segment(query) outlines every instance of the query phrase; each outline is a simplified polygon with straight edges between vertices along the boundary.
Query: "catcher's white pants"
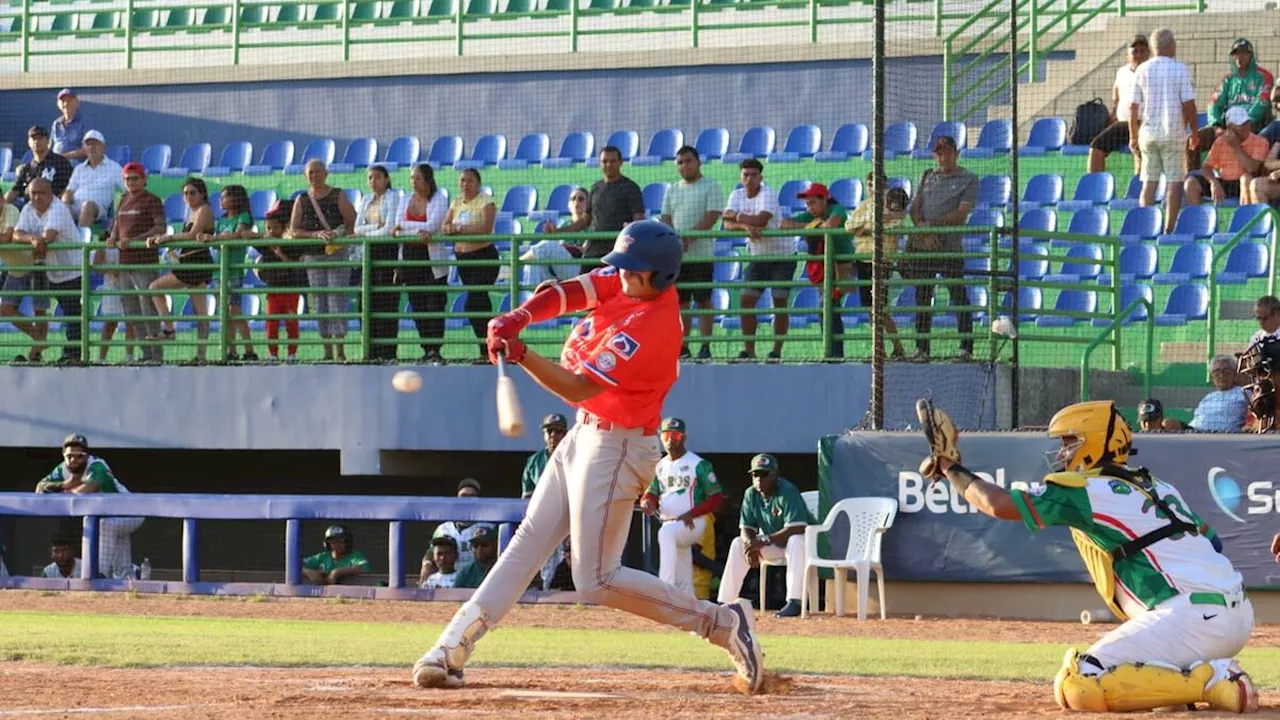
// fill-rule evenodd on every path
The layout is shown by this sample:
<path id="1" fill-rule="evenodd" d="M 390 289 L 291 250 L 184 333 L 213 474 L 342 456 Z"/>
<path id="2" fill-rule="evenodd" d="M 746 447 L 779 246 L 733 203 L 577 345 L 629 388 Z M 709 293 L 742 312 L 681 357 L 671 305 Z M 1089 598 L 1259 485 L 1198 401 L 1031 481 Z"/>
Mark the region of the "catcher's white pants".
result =
<path id="1" fill-rule="evenodd" d="M 734 618 L 732 609 L 700 600 L 648 573 L 620 565 L 628 536 L 634 503 L 652 479 L 659 456 L 658 439 L 637 429 L 617 429 L 607 432 L 579 423 L 561 441 L 540 477 L 523 522 L 479 588 L 455 617 L 460 619 L 472 604 L 486 612 L 488 628 L 494 627 L 513 607 L 552 553 L 568 535 L 571 541 L 570 561 L 575 588 L 584 601 L 630 612 L 698 635 L 722 647 L 727 646 Z"/>
<path id="2" fill-rule="evenodd" d="M 787 600 L 800 600 L 805 580 L 804 539 L 802 533 L 788 538 L 785 550 L 775 545 L 768 545 L 761 548 L 760 554 L 762 559 L 770 563 L 786 562 Z M 739 597 L 743 582 L 750 568 L 743 539 L 740 535 L 734 539 L 729 548 L 724 572 L 722 576 L 718 597 L 719 603 L 724 604 L 732 602 Z"/>
<path id="3" fill-rule="evenodd" d="M 107 517 L 99 520 L 99 572 L 107 578 L 125 579 L 134 577 L 131 549 L 131 534 L 138 529 L 145 519 L 141 517 Z"/>
<path id="4" fill-rule="evenodd" d="M 659 577 L 665 582 L 693 595 L 693 580 L 692 547 L 702 541 L 706 526 L 707 516 L 700 516 L 692 519 L 692 529 L 680 520 L 668 520 L 663 523 L 658 531 L 659 559 Z"/>
<path id="5" fill-rule="evenodd" d="M 1242 593 L 1226 594 L 1229 606 L 1234 600 L 1235 607 L 1206 604 L 1191 604 L 1189 595 L 1183 594 L 1165 601 L 1155 608 L 1129 620 L 1105 635 L 1086 652 L 1107 667 L 1141 663 L 1163 666 L 1178 670 L 1188 669 L 1199 663 L 1232 658 L 1244 648 L 1254 628 L 1254 613 L 1250 602 Z"/>

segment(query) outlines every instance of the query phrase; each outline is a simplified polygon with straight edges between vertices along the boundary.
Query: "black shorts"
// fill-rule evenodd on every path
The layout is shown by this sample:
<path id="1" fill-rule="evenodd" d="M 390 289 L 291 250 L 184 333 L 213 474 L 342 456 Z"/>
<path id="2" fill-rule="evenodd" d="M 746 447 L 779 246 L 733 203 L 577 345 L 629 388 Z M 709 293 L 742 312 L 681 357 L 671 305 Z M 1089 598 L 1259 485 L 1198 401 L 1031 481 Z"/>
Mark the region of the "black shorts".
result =
<path id="1" fill-rule="evenodd" d="M 1240 198 L 1240 180 L 1220 180 L 1227 198 Z M 1191 175 L 1198 180 L 1202 190 L 1203 197 L 1211 197 L 1211 188 L 1209 180 L 1202 175 Z"/>
<path id="2" fill-rule="evenodd" d="M 1127 121 L 1119 121 L 1108 125 L 1090 144 L 1090 148 L 1105 153 L 1109 153 L 1121 148 L 1129 146 L 1130 142 L 1129 126 Z"/>
<path id="3" fill-rule="evenodd" d="M 682 304 L 687 303 L 690 299 L 701 302 L 710 300 L 712 292 L 710 287 L 702 289 L 685 289 L 683 283 L 711 283 L 713 278 L 714 264 L 707 262 L 682 264 L 676 285 L 679 300 Z"/>
<path id="4" fill-rule="evenodd" d="M 854 261 L 853 264 L 854 273 L 857 280 L 870 282 L 873 278 L 873 268 L 872 263 L 864 261 Z M 871 308 L 873 304 L 873 289 L 871 285 L 866 285 L 857 287 L 860 301 L 861 308 Z"/>
<path id="5" fill-rule="evenodd" d="M 744 273 L 744 281 L 754 283 L 788 283 L 794 280 L 797 262 L 786 260 L 780 261 L 753 261 L 748 264 Z M 775 284 L 767 287 L 775 298 L 789 298 L 790 288 L 784 285 L 780 286 Z M 744 288 L 742 292 L 756 295 L 763 294 L 764 288 Z"/>

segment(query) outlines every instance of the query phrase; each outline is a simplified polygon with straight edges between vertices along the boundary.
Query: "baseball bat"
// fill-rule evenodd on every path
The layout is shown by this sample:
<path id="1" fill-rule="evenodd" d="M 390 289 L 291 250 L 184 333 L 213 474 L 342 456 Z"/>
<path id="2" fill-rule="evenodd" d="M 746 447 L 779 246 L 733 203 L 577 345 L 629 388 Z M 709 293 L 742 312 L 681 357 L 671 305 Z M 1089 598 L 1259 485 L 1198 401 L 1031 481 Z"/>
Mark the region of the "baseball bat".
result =
<path id="1" fill-rule="evenodd" d="M 524 428 L 523 413 L 513 380 L 507 375 L 505 358 L 504 354 L 499 354 L 497 365 L 498 376 L 496 392 L 497 414 L 500 432 L 506 437 L 518 437 L 522 435 Z"/>

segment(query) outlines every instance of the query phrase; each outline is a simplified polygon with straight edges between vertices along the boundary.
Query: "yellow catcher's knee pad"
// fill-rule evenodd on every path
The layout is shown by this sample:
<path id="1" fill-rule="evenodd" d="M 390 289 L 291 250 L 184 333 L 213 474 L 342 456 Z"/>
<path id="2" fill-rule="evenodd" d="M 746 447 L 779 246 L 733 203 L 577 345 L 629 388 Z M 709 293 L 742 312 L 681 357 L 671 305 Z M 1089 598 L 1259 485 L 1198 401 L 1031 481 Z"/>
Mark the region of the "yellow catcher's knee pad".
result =
<path id="1" fill-rule="evenodd" d="M 1083 675 L 1078 671 L 1076 651 L 1069 651 L 1055 681 L 1055 698 L 1060 706 L 1066 709 L 1094 712 L 1117 712 L 1145 710 L 1168 706 L 1200 702 L 1206 700 L 1206 683 L 1212 678 L 1213 668 L 1204 664 L 1187 673 L 1155 666 L 1121 665 L 1098 675 Z"/>

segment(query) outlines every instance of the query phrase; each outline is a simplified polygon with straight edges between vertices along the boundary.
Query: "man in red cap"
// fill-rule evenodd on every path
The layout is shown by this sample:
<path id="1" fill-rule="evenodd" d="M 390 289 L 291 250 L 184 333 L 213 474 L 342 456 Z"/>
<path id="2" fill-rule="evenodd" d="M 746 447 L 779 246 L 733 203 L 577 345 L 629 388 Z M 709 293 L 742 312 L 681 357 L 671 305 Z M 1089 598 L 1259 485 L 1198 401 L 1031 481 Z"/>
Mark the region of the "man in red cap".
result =
<path id="1" fill-rule="evenodd" d="M 847 210 L 832 197 L 827 187 L 820 183 L 813 183 L 804 191 L 795 196 L 805 202 L 806 210 L 782 220 L 780 226 L 784 228 L 825 228 L 837 231 L 828 234 L 804 237 L 808 254 L 815 257 L 805 262 L 805 276 L 815 285 L 822 288 L 825 277 L 824 251 L 826 238 L 830 238 L 834 245 L 834 252 L 838 259 L 834 265 L 836 283 L 852 279 L 852 262 L 848 257 L 854 253 L 851 236 L 843 229 L 847 219 Z M 827 301 L 833 304 L 837 311 L 832 314 L 832 340 L 826 351 L 827 358 L 843 358 L 843 340 L 839 339 L 844 332 L 839 303 L 842 293 L 838 286 Z"/>
<path id="2" fill-rule="evenodd" d="M 146 189 L 146 168 L 140 163 L 132 162 L 123 166 L 123 177 L 127 192 L 121 199 L 111 231 L 106 240 L 108 248 L 120 248 L 120 264 L 154 264 L 158 262 L 158 250 L 147 247 L 146 239 L 153 235 L 163 235 L 166 231 L 165 213 L 162 201 Z M 147 290 L 156 276 L 156 270 L 123 270 L 118 273 L 117 279 L 120 290 Z M 156 311 L 148 296 L 122 295 L 121 300 L 125 314 L 132 316 L 156 316 Z M 135 337 L 141 340 L 161 340 L 160 322 L 149 320 L 133 326 Z M 162 349 L 157 345 L 144 345 L 141 354 L 143 361 L 162 361 Z"/>

